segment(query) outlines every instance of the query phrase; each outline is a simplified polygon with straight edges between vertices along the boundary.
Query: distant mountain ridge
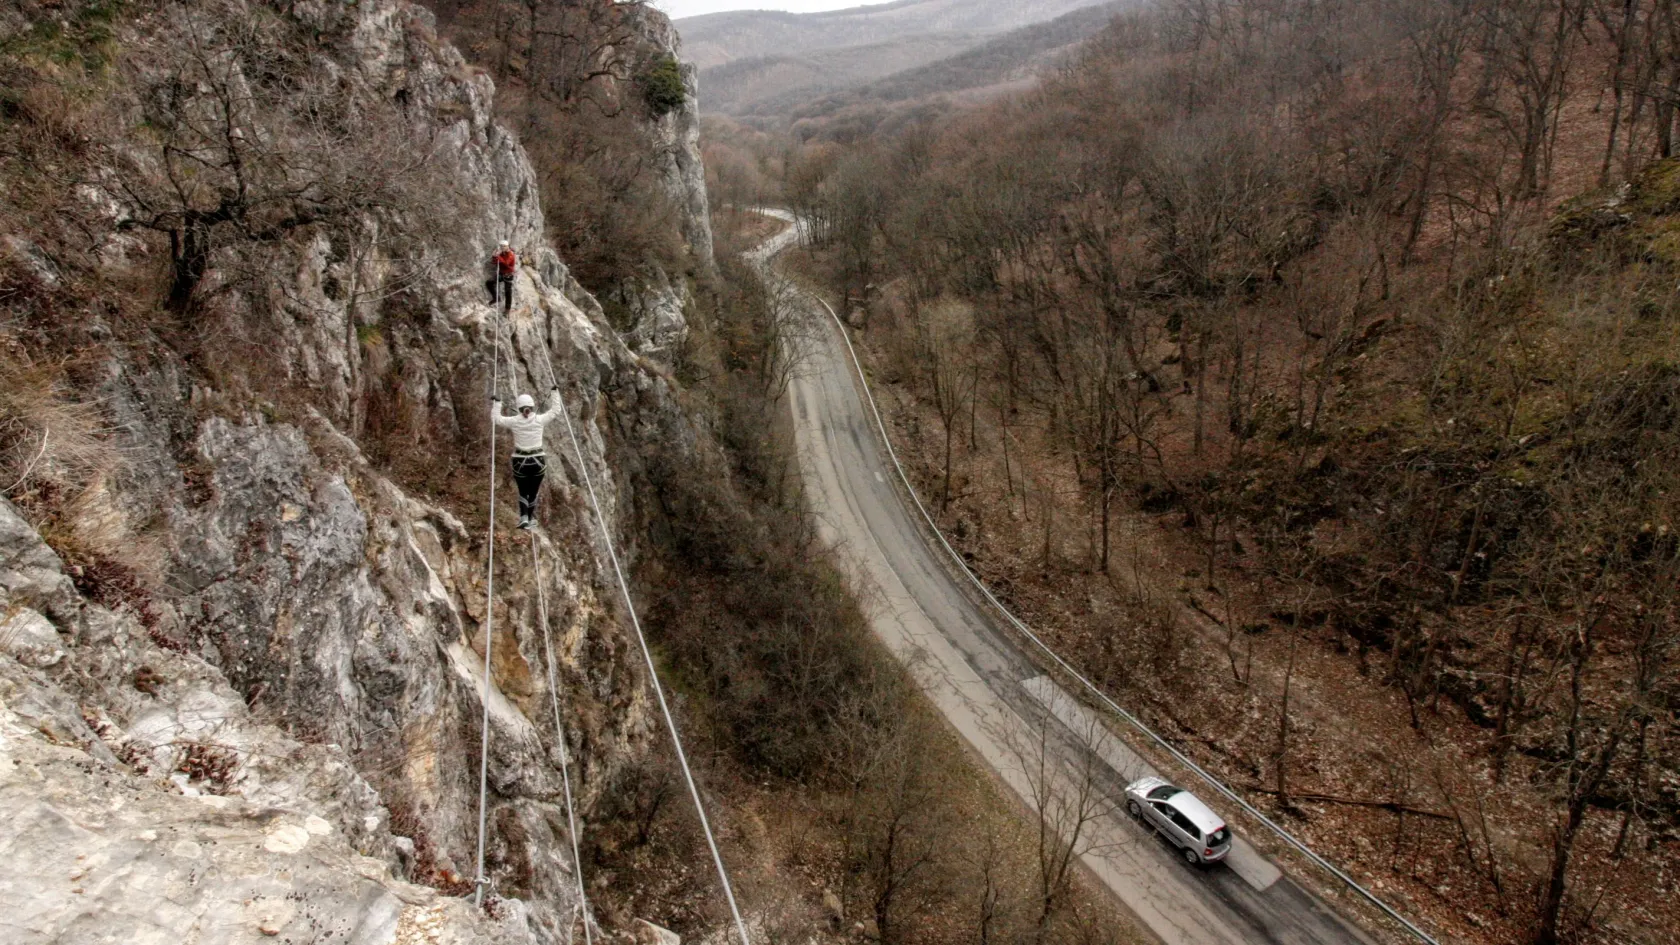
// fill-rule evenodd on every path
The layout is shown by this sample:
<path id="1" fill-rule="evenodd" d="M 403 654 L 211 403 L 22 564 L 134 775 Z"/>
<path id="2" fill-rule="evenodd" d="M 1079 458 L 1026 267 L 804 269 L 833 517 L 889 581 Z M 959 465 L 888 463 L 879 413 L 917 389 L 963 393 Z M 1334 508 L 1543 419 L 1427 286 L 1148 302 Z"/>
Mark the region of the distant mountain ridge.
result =
<path id="1" fill-rule="evenodd" d="M 758 118 L 821 118 L 858 105 L 892 105 L 935 96 L 986 95 L 1030 81 L 1104 28 L 1114 15 L 1144 0 L 1100 0 L 1055 18 L 1002 32 L 940 32 L 909 35 L 878 43 L 778 55 L 743 58 L 703 70 L 699 76 L 701 105 L 706 112 Z"/>
<path id="2" fill-rule="evenodd" d="M 858 85 L 820 95 L 785 93 L 761 100 L 752 110 L 757 114 L 784 114 L 793 119 L 824 117 L 850 106 L 862 104 L 887 105 L 919 100 L 932 96 L 981 93 L 1030 80 L 1064 60 L 1105 27 L 1117 13 L 1136 6 L 1142 0 L 1108 0 L 1102 4 L 1070 12 L 1055 19 L 1011 31 L 959 52 Z"/>
<path id="3" fill-rule="evenodd" d="M 956 33 L 934 33 L 851 47 L 815 50 L 806 53 L 742 58 L 700 72 L 701 93 L 705 111 L 739 114 L 784 108 L 819 96 L 944 61 L 979 46 L 990 34 Z"/>
<path id="4" fill-rule="evenodd" d="M 1052 19 L 1080 8 L 1098 5 L 1105 0 L 897 0 L 893 2 L 818 13 L 798 14 L 774 11 L 735 11 L 684 18 L 674 21 L 684 42 L 685 56 L 702 70 L 744 58 L 788 55 L 819 50 L 868 45 L 929 33 L 997 33 Z"/>

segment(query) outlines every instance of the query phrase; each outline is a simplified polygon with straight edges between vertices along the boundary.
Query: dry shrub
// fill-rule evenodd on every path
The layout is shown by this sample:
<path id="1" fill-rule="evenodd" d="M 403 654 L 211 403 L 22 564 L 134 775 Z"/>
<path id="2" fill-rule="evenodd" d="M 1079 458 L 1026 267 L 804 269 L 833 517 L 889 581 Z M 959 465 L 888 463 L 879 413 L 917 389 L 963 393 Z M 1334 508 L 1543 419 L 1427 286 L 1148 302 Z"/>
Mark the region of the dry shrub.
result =
<path id="1" fill-rule="evenodd" d="M 12 338 L 0 336 L 0 473 L 6 480 L 8 494 L 24 488 L 32 478 L 57 483 L 61 488 L 86 489 L 107 470 L 109 459 L 104 439 L 105 429 L 96 404 L 68 399 L 64 390 L 62 366 L 37 363 L 28 359 Z"/>
<path id="2" fill-rule="evenodd" d="M 609 825 L 602 830 L 592 831 L 588 839 L 593 856 L 599 861 L 616 848 L 645 846 L 652 840 L 661 812 L 666 810 L 672 800 L 679 800 L 680 786 L 670 761 L 660 756 L 650 756 L 618 768 L 607 790 L 603 791 L 594 815 L 595 820 Z"/>
<path id="3" fill-rule="evenodd" d="M 464 896 L 474 890 L 473 883 L 445 865 L 443 856 L 426 827 L 426 817 L 408 790 L 385 791 L 383 798 L 389 817 L 390 830 L 393 835 L 407 837 L 413 842 L 414 850 L 409 879 L 414 882 L 429 886 L 451 896 Z"/>
<path id="4" fill-rule="evenodd" d="M 695 477 L 691 466 L 672 466 L 655 470 L 654 479 L 669 512 L 661 555 L 667 569 L 648 585 L 658 588 L 649 619 L 688 689 L 704 697 L 704 710 L 727 735 L 724 739 L 747 764 L 784 777 L 803 779 L 820 774 L 843 710 L 853 693 L 881 688 L 900 672 L 871 636 L 867 622 L 840 574 L 823 559 L 811 536 L 787 527 L 786 520 L 750 507 L 740 494 L 709 477 Z"/>
<path id="5" fill-rule="evenodd" d="M 155 697 L 168 681 L 152 667 L 148 665 L 142 665 L 132 674 L 132 683 L 134 688 L 141 693 Z"/>
<path id="6" fill-rule="evenodd" d="M 213 794 L 226 794 L 240 763 L 239 753 L 231 748 L 205 743 L 190 744 L 176 770 L 188 776 L 189 780 L 200 783 L 201 787 Z"/>
<path id="7" fill-rule="evenodd" d="M 161 581 L 165 552 L 138 528 L 131 515 L 118 501 L 113 487 L 128 463 L 123 450 L 113 442 L 113 432 L 99 403 L 70 396 L 63 365 L 30 361 L 9 338 L 0 340 L 0 471 L 7 497 L 17 503 L 50 544 L 66 561 L 80 589 L 103 604 L 140 604 Z"/>

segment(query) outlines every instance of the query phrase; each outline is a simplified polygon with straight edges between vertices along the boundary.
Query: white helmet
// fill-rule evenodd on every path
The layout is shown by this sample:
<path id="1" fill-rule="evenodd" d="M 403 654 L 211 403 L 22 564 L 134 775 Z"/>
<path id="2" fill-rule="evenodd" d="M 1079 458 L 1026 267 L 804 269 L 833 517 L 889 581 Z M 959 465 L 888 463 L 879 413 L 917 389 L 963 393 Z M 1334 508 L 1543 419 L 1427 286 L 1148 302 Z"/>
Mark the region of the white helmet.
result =
<path id="1" fill-rule="evenodd" d="M 515 405 L 516 409 L 522 410 L 528 408 L 534 409 L 535 405 L 535 400 L 530 394 L 521 394 L 516 398 Z"/>
<path id="2" fill-rule="evenodd" d="M 500 247 L 504 249 L 508 248 L 510 245 L 509 241 L 504 239 L 505 240 L 500 241 Z"/>

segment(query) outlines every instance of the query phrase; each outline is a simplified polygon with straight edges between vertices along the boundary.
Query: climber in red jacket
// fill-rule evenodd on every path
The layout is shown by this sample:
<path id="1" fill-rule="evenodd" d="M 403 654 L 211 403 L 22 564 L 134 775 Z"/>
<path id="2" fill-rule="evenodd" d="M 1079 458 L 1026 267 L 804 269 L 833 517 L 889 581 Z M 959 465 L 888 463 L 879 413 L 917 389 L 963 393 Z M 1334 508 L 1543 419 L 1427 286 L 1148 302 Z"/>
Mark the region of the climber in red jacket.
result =
<path id="1" fill-rule="evenodd" d="M 490 290 L 492 306 L 500 299 L 504 315 L 511 310 L 515 274 L 517 270 L 518 260 L 508 241 L 504 240 L 499 243 L 499 250 L 492 258 L 496 270 L 487 286 Z"/>

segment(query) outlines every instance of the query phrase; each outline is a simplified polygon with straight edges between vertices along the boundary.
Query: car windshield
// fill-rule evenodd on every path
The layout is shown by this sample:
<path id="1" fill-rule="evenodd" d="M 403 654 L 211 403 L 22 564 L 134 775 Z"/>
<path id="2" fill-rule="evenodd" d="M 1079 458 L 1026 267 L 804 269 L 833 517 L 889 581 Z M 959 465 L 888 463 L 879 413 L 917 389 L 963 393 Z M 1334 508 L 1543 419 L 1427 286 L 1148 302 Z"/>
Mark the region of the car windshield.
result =
<path id="1" fill-rule="evenodd" d="M 1182 792 L 1182 789 L 1169 785 L 1162 785 L 1150 791 L 1147 796 L 1152 800 L 1166 800 Z"/>
<path id="2" fill-rule="evenodd" d="M 1208 835 L 1208 845 L 1215 847 L 1223 845 L 1229 841 L 1230 837 L 1230 832 L 1226 826 L 1221 826 Z"/>

